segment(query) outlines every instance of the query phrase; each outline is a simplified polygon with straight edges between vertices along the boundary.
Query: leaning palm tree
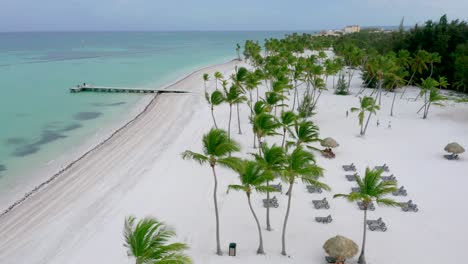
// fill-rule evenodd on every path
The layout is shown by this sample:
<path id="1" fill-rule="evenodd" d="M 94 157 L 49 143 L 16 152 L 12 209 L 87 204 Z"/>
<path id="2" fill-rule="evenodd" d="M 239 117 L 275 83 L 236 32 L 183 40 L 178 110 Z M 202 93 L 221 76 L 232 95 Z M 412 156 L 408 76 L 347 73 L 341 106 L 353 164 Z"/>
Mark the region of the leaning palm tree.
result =
<path id="1" fill-rule="evenodd" d="M 287 112 L 282 112 L 280 117 L 279 121 L 283 129 L 282 144 L 281 146 L 284 148 L 285 146 L 285 144 L 286 132 L 292 133 L 290 127 L 292 127 L 297 119 L 297 118 L 296 114 L 292 111 L 285 111 Z"/>
<path id="2" fill-rule="evenodd" d="M 207 91 L 207 87 L 206 85 L 209 80 L 209 75 L 208 73 L 204 73 L 203 76 L 204 86 L 205 94 Z"/>
<path id="3" fill-rule="evenodd" d="M 224 90 L 225 94 L 224 96 L 225 100 L 229 105 L 230 109 L 229 114 L 228 131 L 228 135 L 230 138 L 231 132 L 230 134 L 231 129 L 232 111 L 232 107 L 234 104 L 238 104 L 243 102 L 247 100 L 247 98 L 243 95 L 241 90 L 239 86 L 232 84 L 228 91 L 224 86 Z M 239 132 L 239 134 L 241 134 L 240 125 L 240 118 L 239 113 L 238 111 Z"/>
<path id="4" fill-rule="evenodd" d="M 319 128 L 312 121 L 302 120 L 303 121 L 296 120 L 294 125 L 294 129 L 291 134 L 294 140 L 287 142 L 287 146 L 295 145 L 296 147 L 301 146 L 305 146 L 310 149 L 319 150 L 309 144 L 320 141 L 319 136 Z"/>
<path id="5" fill-rule="evenodd" d="M 215 168 L 218 164 L 225 167 L 234 169 L 239 167 L 240 161 L 238 158 L 229 156 L 231 152 L 236 152 L 240 150 L 239 144 L 229 138 L 228 134 L 224 130 L 212 128 L 208 133 L 203 136 L 203 154 L 194 152 L 188 150 L 182 153 L 182 159 L 190 159 L 196 161 L 200 164 L 209 164 L 213 173 L 214 181 L 214 187 L 213 194 L 216 222 L 216 237 L 217 249 L 216 251 L 218 255 L 222 255 L 220 244 L 218 207 L 217 202 L 217 176 Z"/>
<path id="6" fill-rule="evenodd" d="M 372 97 L 366 96 L 362 98 L 361 97 L 359 98 L 360 102 L 360 107 L 358 108 L 354 107 L 350 109 L 352 113 L 353 112 L 359 112 L 358 116 L 359 122 L 361 128 L 360 133 L 360 135 L 365 135 L 370 119 L 372 114 L 376 114 L 376 111 L 380 109 L 380 106 L 377 105 L 375 100 Z M 364 120 L 366 112 L 369 112 L 365 127 L 364 126 Z"/>
<path id="7" fill-rule="evenodd" d="M 282 250 L 281 254 L 286 256 L 286 241 L 285 239 L 287 223 L 290 211 L 292 193 L 294 184 L 297 179 L 302 180 L 304 183 L 320 187 L 326 190 L 330 189 L 327 185 L 319 181 L 318 182 L 318 178 L 323 175 L 323 169 L 317 165 L 316 166 L 314 155 L 311 153 L 305 150 L 299 145 L 291 154 L 286 156 L 286 166 L 285 166 L 281 176 L 282 176 L 283 180 L 289 184 L 287 195 L 288 195 L 288 202 L 287 209 L 283 225 L 282 236 Z"/>
<path id="8" fill-rule="evenodd" d="M 217 70 L 214 74 L 214 75 L 216 82 L 216 90 L 218 90 L 218 81 L 222 80 L 224 77 L 222 73 L 218 71 Z"/>
<path id="9" fill-rule="evenodd" d="M 382 205 L 389 206 L 396 206 L 399 204 L 397 202 L 389 198 L 385 198 L 385 196 L 397 190 L 395 181 L 383 181 L 381 177 L 383 170 L 371 170 L 368 168 L 366 168 L 365 175 L 363 179 L 357 175 L 354 175 L 359 188 L 359 192 L 352 192 L 349 194 L 338 194 L 334 195 L 334 198 L 339 197 L 347 198 L 346 199 L 351 202 L 362 202 L 364 207 L 363 238 L 360 257 L 358 263 L 362 264 L 366 264 L 365 255 L 366 233 L 367 211 L 371 203 L 375 202 Z"/>
<path id="10" fill-rule="evenodd" d="M 182 264 L 188 264 L 192 263 L 191 259 L 182 252 L 188 248 L 187 244 L 180 243 L 169 243 L 170 239 L 175 236 L 175 232 L 169 229 L 161 222 L 153 218 L 145 218 L 135 223 L 136 219 L 132 216 L 130 216 L 125 219 L 124 230 L 124 235 L 125 241 L 124 246 L 128 249 L 127 254 L 135 259 L 135 264 L 161 264 L 165 263 Z"/>
<path id="11" fill-rule="evenodd" d="M 218 128 L 214 114 L 214 106 L 218 106 L 219 105 L 225 101 L 224 95 L 220 91 L 216 90 L 210 96 L 208 92 L 205 93 L 205 98 L 210 106 L 211 112 L 211 113 L 215 127 L 216 128 Z"/>
<path id="12" fill-rule="evenodd" d="M 262 155 L 258 154 L 254 154 L 255 158 L 258 163 L 262 165 L 265 170 L 274 176 L 280 174 L 283 169 L 285 165 L 285 153 L 283 148 L 278 146 L 274 145 L 269 148 L 267 144 L 263 144 L 261 148 L 262 148 L 261 153 Z M 266 208 L 266 220 L 267 230 L 271 232 L 270 215 L 270 209 L 268 205 Z M 267 194 L 267 200 L 271 199 L 270 198 L 270 194 L 267 189 L 266 196 Z M 269 186 L 269 180 L 267 180 L 266 185 Z"/>
<path id="13" fill-rule="evenodd" d="M 239 43 L 237 43 L 236 46 L 236 50 L 239 62 L 240 61 L 241 61 L 240 53 L 241 47 Z"/>
<path id="14" fill-rule="evenodd" d="M 272 174 L 267 171 L 261 164 L 255 161 L 249 161 L 245 160 L 240 169 L 237 170 L 241 181 L 241 185 L 229 185 L 229 189 L 246 192 L 247 197 L 247 201 L 251 212 L 256 222 L 259 236 L 259 246 L 256 254 L 264 254 L 262 233 L 259 220 L 252 206 L 251 201 L 251 195 L 254 190 L 261 193 L 270 192 L 274 192 L 278 190 L 270 186 L 265 185 L 266 181 L 270 180 L 272 178 Z"/>
<path id="15" fill-rule="evenodd" d="M 259 153 L 261 156 L 262 145 L 263 143 L 262 139 L 267 136 L 279 135 L 276 131 L 276 129 L 280 127 L 280 125 L 276 120 L 274 116 L 266 112 L 264 112 L 254 116 L 253 121 L 253 131 L 257 137 L 257 139 L 259 143 Z"/>
<path id="16" fill-rule="evenodd" d="M 418 51 L 415 56 L 411 61 L 410 66 L 413 71 L 413 73 L 410 78 L 407 84 L 407 86 L 410 85 L 416 73 L 419 72 L 420 74 L 424 71 L 422 70 L 427 70 L 427 63 L 429 60 L 430 55 L 427 51 L 423 50 L 418 50 Z M 406 86 L 402 93 L 400 99 L 404 96 L 407 87 Z"/>

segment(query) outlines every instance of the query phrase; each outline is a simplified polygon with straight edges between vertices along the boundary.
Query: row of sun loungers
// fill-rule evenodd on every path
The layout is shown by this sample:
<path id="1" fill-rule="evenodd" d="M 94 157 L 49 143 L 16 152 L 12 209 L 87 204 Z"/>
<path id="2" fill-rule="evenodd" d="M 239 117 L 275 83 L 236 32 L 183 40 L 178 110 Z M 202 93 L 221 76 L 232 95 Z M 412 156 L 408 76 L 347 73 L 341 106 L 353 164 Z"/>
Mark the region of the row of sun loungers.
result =
<path id="1" fill-rule="evenodd" d="M 387 229 L 386 225 L 383 221 L 381 217 L 375 220 L 367 220 L 366 223 L 371 231 L 374 231 L 379 230 L 383 232 L 385 232 Z"/>
<path id="2" fill-rule="evenodd" d="M 278 208 L 279 206 L 278 200 L 277 199 L 275 195 L 273 198 L 267 199 L 263 199 L 263 204 L 265 208 L 269 207 L 270 208 Z"/>
<path id="3" fill-rule="evenodd" d="M 418 206 L 412 202 L 412 200 L 407 201 L 409 202 L 404 202 L 400 203 L 400 205 L 401 209 L 405 212 L 410 212 L 410 211 L 414 212 L 418 212 Z"/>
<path id="4" fill-rule="evenodd" d="M 306 186 L 308 191 L 310 192 L 308 193 L 321 193 L 323 192 L 322 188 L 317 186 L 312 185 L 308 185 Z"/>
<path id="5" fill-rule="evenodd" d="M 407 196 L 407 192 L 405 188 L 403 187 L 405 186 L 401 186 L 401 187 L 397 189 L 397 190 L 392 193 L 395 196 Z"/>
<path id="6" fill-rule="evenodd" d="M 352 163 L 349 165 L 342 165 L 342 168 L 346 171 L 356 171 L 356 168 L 354 164 Z"/>
<path id="7" fill-rule="evenodd" d="M 360 210 L 365 210 L 365 207 L 363 202 L 359 201 L 358 200 L 357 204 Z M 368 203 L 368 207 L 367 209 L 371 211 L 374 211 L 375 209 L 375 207 L 372 201 L 369 205 Z"/>
<path id="8" fill-rule="evenodd" d="M 458 160 L 459 156 L 458 158 L 458 154 L 450 154 L 448 155 L 444 155 L 445 158 L 449 160 Z"/>
<path id="9" fill-rule="evenodd" d="M 329 215 L 325 217 L 315 217 L 315 221 L 319 223 L 327 224 L 332 222 L 333 219 L 332 219 L 331 215 Z"/>
<path id="10" fill-rule="evenodd" d="M 326 198 L 321 199 L 323 200 L 312 200 L 313 206 L 314 204 L 315 209 L 329 209 L 330 207 L 328 202 Z"/>

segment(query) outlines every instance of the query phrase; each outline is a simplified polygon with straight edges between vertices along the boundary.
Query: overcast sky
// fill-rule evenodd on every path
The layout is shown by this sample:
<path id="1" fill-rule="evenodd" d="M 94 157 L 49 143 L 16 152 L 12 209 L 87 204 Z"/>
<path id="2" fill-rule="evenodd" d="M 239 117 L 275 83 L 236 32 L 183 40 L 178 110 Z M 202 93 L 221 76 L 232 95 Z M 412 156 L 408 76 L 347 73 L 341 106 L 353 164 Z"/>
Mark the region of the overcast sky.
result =
<path id="1" fill-rule="evenodd" d="M 0 31 L 33 31 L 126 30 L 286 30 L 315 30 L 337 28 L 350 24 L 358 24 L 362 26 L 387 25 L 398 25 L 400 20 L 404 16 L 406 25 L 412 25 L 423 22 L 428 19 L 437 19 L 443 14 L 447 14 L 450 19 L 468 20 L 468 0 L 237 0 L 233 1 L 219 0 L 55 0 L 0 0 Z"/>

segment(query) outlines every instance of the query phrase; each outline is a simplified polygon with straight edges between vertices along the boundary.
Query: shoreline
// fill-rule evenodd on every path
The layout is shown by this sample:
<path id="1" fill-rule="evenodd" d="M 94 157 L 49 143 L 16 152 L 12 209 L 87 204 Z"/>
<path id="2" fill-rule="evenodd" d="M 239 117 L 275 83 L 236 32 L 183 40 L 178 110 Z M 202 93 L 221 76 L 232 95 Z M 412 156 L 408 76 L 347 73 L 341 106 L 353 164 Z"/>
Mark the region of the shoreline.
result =
<path id="1" fill-rule="evenodd" d="M 61 154 L 57 159 L 64 158 L 63 165 L 58 164 L 58 166 L 48 169 L 55 172 L 51 176 L 46 178 L 31 190 L 26 192 L 20 199 L 13 199 L 14 202 L 7 206 L 6 209 L 2 209 L 0 215 L 0 219 L 12 211 L 18 206 L 33 196 L 38 192 L 58 178 L 78 162 L 85 158 L 97 150 L 103 145 L 109 141 L 123 130 L 139 119 L 157 99 L 160 93 L 157 93 L 153 96 L 143 96 L 136 105 L 129 108 L 130 113 L 123 118 L 110 124 L 104 128 L 104 135 L 96 140 L 90 139 L 85 141 L 84 145 L 87 146 L 82 149 Z M 224 62 L 210 65 L 202 67 L 183 75 L 174 81 L 164 85 L 160 85 L 161 89 L 168 89 L 179 84 L 185 80 L 202 71 L 205 70 L 221 66 L 234 62 L 239 60 L 235 58 Z M 57 161 L 55 159 L 48 162 L 48 163 Z M 42 170 L 47 170 L 47 168 L 42 168 Z"/>

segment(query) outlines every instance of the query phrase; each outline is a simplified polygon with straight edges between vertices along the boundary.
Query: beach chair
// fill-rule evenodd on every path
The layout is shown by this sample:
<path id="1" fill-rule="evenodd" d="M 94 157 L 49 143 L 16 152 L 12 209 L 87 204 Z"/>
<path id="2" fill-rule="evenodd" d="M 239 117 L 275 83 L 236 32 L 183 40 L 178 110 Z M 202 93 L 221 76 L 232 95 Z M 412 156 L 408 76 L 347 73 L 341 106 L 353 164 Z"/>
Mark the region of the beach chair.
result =
<path id="1" fill-rule="evenodd" d="M 312 200 L 313 206 L 314 204 L 315 209 L 329 209 L 330 207 L 328 202 L 326 198 L 325 198 L 321 200 Z"/>
<path id="2" fill-rule="evenodd" d="M 319 223 L 327 224 L 332 222 L 332 218 L 331 215 L 326 216 L 328 217 L 315 217 L 315 221 Z"/>
<path id="3" fill-rule="evenodd" d="M 357 173 L 356 173 L 352 175 L 345 175 L 346 179 L 351 182 L 352 181 L 356 181 L 356 179 L 355 179 L 357 175 Z"/>
<path id="4" fill-rule="evenodd" d="M 407 196 L 407 192 L 404 187 L 405 186 L 401 186 L 401 187 L 397 189 L 397 190 L 392 193 L 395 196 Z"/>
<path id="5" fill-rule="evenodd" d="M 449 155 L 444 155 L 445 158 L 449 160 L 458 160 L 458 155 L 456 154 L 447 154 Z"/>
<path id="6" fill-rule="evenodd" d="M 364 207 L 364 203 L 360 201 L 358 201 L 357 204 L 360 210 L 364 210 L 365 209 Z M 375 209 L 375 207 L 372 201 L 368 206 L 368 208 L 367 209 L 371 211 L 374 211 Z"/>
<path id="7" fill-rule="evenodd" d="M 326 262 L 332 264 L 336 264 L 337 260 L 335 257 L 327 256 L 325 256 L 325 258 Z"/>
<path id="8" fill-rule="evenodd" d="M 418 206 L 412 202 L 412 200 L 407 201 L 409 202 L 404 202 L 400 203 L 400 206 L 404 212 L 410 212 L 410 211 L 414 212 L 418 212 Z"/>
<path id="9" fill-rule="evenodd" d="M 393 174 L 389 176 L 381 176 L 382 181 L 396 181 L 396 178 Z"/>
<path id="10" fill-rule="evenodd" d="M 322 193 L 323 191 L 321 187 L 312 185 L 308 185 L 306 186 L 309 193 Z"/>
<path id="11" fill-rule="evenodd" d="M 385 232 L 387 229 L 386 224 L 383 222 L 379 223 L 375 222 L 374 223 L 368 224 L 369 229 L 372 231 L 381 230 L 379 231 Z"/>
<path id="12" fill-rule="evenodd" d="M 276 184 L 272 184 L 271 187 L 275 188 L 278 192 L 282 193 L 282 184 L 280 183 Z"/>
<path id="13" fill-rule="evenodd" d="M 384 223 L 381 217 L 377 218 L 379 219 L 373 220 L 367 220 L 366 223 L 368 225 L 375 224 L 379 224 Z"/>
<path id="14" fill-rule="evenodd" d="M 270 208 L 278 208 L 279 206 L 279 204 L 275 195 L 273 198 L 267 199 L 263 199 L 263 204 L 265 208 L 269 207 Z"/>
<path id="15" fill-rule="evenodd" d="M 385 164 L 381 165 L 383 166 L 375 166 L 374 169 L 378 170 L 382 170 L 386 172 L 390 171 L 389 170 L 389 167 Z"/>
<path id="16" fill-rule="evenodd" d="M 358 187 L 352 187 L 351 190 L 351 192 L 355 193 L 359 193 L 360 192 L 360 188 Z"/>
<path id="17" fill-rule="evenodd" d="M 349 165 L 342 165 L 342 168 L 346 171 L 356 171 L 355 165 L 352 163 Z"/>

